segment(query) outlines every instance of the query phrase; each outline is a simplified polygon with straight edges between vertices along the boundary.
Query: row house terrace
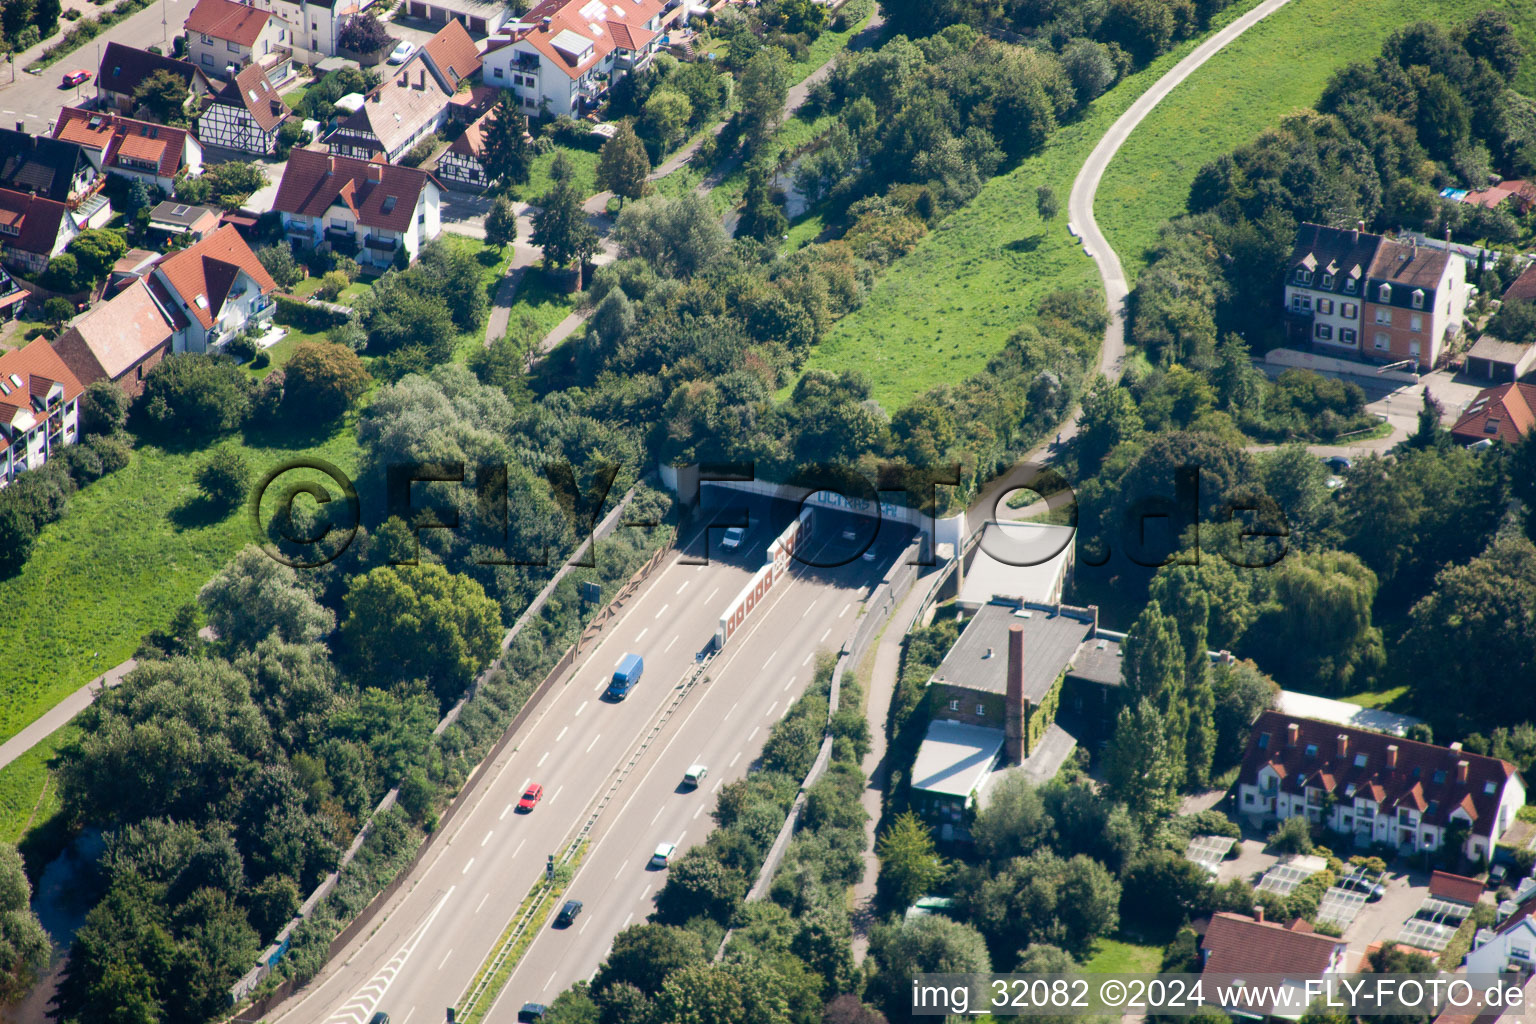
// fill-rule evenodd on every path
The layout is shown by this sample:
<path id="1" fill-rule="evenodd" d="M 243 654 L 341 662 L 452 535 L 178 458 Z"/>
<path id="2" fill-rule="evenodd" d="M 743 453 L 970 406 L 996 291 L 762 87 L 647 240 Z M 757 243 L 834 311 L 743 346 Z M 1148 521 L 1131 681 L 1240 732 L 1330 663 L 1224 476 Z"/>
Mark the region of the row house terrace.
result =
<path id="1" fill-rule="evenodd" d="M 78 402 L 83 387 L 45 339 L 37 339 L 23 348 L 0 355 L 0 488 L 8 484 L 21 472 L 42 465 L 67 445 L 78 440 Z"/>
<path id="2" fill-rule="evenodd" d="M 53 138 L 78 144 L 104 172 L 126 178 L 143 180 L 167 193 L 173 190 L 175 177 L 183 172 L 193 175 L 201 174 L 203 163 L 203 147 L 190 131 L 104 112 L 64 106 L 53 128 Z"/>
<path id="3" fill-rule="evenodd" d="M 1238 779 L 1238 811 L 1259 820 L 1277 821 L 1300 816 L 1353 839 L 1356 845 L 1386 844 L 1407 852 L 1435 851 L 1455 835 L 1465 835 L 1461 851 L 1469 860 L 1487 859 L 1525 801 L 1525 784 L 1513 766 L 1499 759 L 1465 752 L 1458 743 L 1445 747 L 1268 711 L 1255 723 Z"/>

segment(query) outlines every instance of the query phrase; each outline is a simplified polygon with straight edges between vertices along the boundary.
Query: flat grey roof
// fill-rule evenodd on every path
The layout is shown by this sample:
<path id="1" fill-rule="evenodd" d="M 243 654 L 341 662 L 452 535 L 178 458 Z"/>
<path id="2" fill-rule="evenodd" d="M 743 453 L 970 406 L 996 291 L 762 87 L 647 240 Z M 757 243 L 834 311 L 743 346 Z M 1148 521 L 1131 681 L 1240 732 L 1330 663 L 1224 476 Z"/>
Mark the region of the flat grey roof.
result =
<path id="1" fill-rule="evenodd" d="M 1469 358 L 1477 358 L 1517 365 L 1529 355 L 1533 346 L 1526 344 L 1502 340 L 1490 335 L 1484 334 L 1471 348 L 1468 353 Z"/>
<path id="2" fill-rule="evenodd" d="M 1024 627 L 1024 697 L 1031 702 L 1041 701 L 1093 629 L 1089 622 L 1041 609 L 1016 609 L 1014 605 L 994 604 L 982 606 L 964 627 L 958 639 L 932 677 L 932 681 L 1000 694 L 1005 694 L 1008 634 L 1010 627 L 1017 624 Z"/>
<path id="3" fill-rule="evenodd" d="M 1004 734 L 1002 730 L 944 720 L 936 720 L 930 723 L 917 755 L 911 775 L 911 788 L 928 792 L 969 798 L 985 781 L 1004 743 Z"/>
<path id="4" fill-rule="evenodd" d="M 1075 532 L 1074 527 L 1017 521 L 988 521 L 957 599 L 961 606 L 971 608 L 986 604 L 995 597 L 1009 597 L 1025 601 L 1052 602 L 1057 597 L 1074 552 Z"/>
<path id="5" fill-rule="evenodd" d="M 1119 686 L 1122 681 L 1123 662 L 1122 649 L 1119 642 L 1105 638 L 1097 638 L 1085 641 L 1072 659 L 1069 675 L 1078 678 L 1108 686 Z"/>

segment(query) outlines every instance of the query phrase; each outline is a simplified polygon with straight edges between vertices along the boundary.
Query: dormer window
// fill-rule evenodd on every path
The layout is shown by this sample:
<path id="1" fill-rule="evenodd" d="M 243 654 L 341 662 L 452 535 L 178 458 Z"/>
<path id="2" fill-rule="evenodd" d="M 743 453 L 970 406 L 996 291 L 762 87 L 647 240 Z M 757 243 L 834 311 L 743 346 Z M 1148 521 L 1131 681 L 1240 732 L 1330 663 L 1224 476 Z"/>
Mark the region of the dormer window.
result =
<path id="1" fill-rule="evenodd" d="M 1378 301 L 1383 302 L 1389 302 L 1391 298 L 1391 290 L 1390 286 L 1386 284 L 1382 284 L 1379 288 L 1378 295 Z"/>
<path id="2" fill-rule="evenodd" d="M 1413 308 L 1422 309 L 1424 306 L 1425 293 L 1420 289 L 1416 289 L 1411 296 Z"/>
<path id="3" fill-rule="evenodd" d="M 1354 762 L 1355 767 L 1360 768 L 1366 767 L 1368 762 L 1368 758 L 1366 754 L 1362 753 L 1358 753 L 1355 757 Z"/>
<path id="4" fill-rule="evenodd" d="M 1310 271 L 1302 267 L 1298 267 L 1296 271 L 1296 281 L 1300 284 L 1310 284 L 1312 279 L 1312 275 Z"/>
<path id="5" fill-rule="evenodd" d="M 1326 289 L 1332 289 L 1334 279 L 1332 273 L 1324 273 L 1322 276 L 1322 287 Z"/>
<path id="6" fill-rule="evenodd" d="M 1356 280 L 1353 278 L 1347 278 L 1345 282 L 1345 290 L 1347 293 L 1354 294 L 1356 290 Z"/>

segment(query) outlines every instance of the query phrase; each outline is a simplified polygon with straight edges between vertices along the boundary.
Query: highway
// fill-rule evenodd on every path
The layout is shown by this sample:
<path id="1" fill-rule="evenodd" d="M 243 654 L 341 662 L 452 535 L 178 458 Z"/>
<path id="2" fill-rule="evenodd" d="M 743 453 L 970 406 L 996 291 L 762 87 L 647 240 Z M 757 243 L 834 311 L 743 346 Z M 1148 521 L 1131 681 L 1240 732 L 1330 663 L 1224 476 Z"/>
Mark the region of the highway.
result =
<path id="1" fill-rule="evenodd" d="M 718 528 L 711 530 L 709 565 L 694 565 L 677 558 L 653 574 L 615 623 L 524 726 L 516 744 L 483 769 L 489 776 L 449 827 L 451 832 L 417 868 L 373 928 L 329 964 L 321 976 L 265 1016 L 268 1021 L 366 1024 L 376 1011 L 388 1012 L 393 1024 L 444 1020 L 445 1009 L 459 999 L 529 889 L 543 872 L 547 855 L 561 849 L 658 717 L 713 636 L 720 612 L 759 567 L 776 530 L 757 514 L 742 550 L 721 557 Z M 745 773 L 775 720 L 809 681 L 814 651 L 840 642 L 853 625 L 854 606 L 886 566 L 858 560 L 836 569 L 812 569 L 797 563 L 748 618 L 641 761 L 599 823 L 570 893 L 589 909 L 569 931 L 545 930 L 524 957 L 492 1019 L 511 1019 L 523 1001 L 552 996 L 571 981 L 591 974 L 626 920 L 643 918 L 665 874 L 645 869 L 650 852 L 662 839 L 679 843 L 679 852 L 708 835 L 716 785 Z M 607 703 L 600 697 L 617 662 L 629 651 L 645 657 L 644 678 L 623 702 Z M 678 792 L 683 770 L 697 759 L 710 765 L 710 776 L 697 792 Z M 514 805 L 530 780 L 544 785 L 544 799 L 532 813 L 519 814 Z M 880 539 L 888 559 L 901 549 L 904 537 Z M 701 554 L 697 534 L 689 538 L 687 554 Z M 838 532 L 822 529 L 814 534 L 818 544 Z"/>

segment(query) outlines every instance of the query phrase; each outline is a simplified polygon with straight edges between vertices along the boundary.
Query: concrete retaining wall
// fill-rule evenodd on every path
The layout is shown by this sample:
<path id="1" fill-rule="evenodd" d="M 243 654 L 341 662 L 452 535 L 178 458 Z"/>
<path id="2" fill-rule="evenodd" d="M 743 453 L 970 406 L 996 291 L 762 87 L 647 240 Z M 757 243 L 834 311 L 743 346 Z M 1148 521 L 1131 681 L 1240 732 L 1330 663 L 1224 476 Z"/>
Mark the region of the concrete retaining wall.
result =
<path id="1" fill-rule="evenodd" d="M 1264 358 L 1267 365 L 1288 368 L 1295 368 L 1353 376 L 1375 381 L 1395 381 L 1410 384 L 1420 383 L 1420 376 L 1414 372 L 1399 370 L 1379 371 L 1371 364 L 1290 349 L 1280 348 L 1269 351 Z"/>

